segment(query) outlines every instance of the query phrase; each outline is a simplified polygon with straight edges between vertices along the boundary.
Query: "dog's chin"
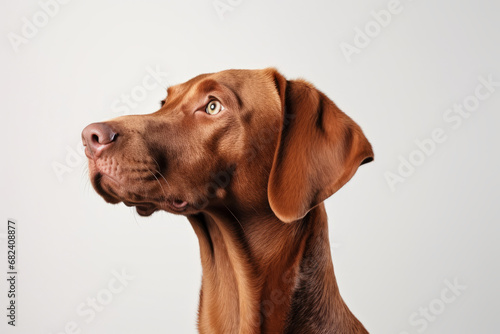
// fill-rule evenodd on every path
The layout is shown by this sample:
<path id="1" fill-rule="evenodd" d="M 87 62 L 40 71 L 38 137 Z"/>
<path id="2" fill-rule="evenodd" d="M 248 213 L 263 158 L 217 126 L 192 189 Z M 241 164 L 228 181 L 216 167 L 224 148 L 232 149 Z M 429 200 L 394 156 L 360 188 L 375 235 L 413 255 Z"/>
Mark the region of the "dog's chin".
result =
<path id="1" fill-rule="evenodd" d="M 137 207 L 136 205 L 136 210 L 139 215 L 145 217 L 151 216 L 154 212 L 158 210 L 156 206 L 152 205 L 138 205 Z"/>
<path id="2" fill-rule="evenodd" d="M 124 204 L 129 207 L 134 206 L 138 214 L 145 217 L 152 215 L 154 212 L 158 210 L 158 208 L 155 204 L 151 203 L 133 203 L 126 200 L 122 200 Z"/>

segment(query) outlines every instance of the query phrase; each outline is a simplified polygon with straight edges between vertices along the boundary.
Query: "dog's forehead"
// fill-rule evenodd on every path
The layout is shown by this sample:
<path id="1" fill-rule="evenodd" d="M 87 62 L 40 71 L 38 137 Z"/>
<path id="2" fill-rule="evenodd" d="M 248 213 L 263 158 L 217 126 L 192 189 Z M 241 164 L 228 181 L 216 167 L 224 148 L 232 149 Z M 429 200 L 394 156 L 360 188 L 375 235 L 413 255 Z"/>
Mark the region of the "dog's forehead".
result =
<path id="1" fill-rule="evenodd" d="M 168 87 L 167 92 L 168 96 L 187 95 L 194 93 L 205 94 L 218 88 L 222 85 L 231 89 L 235 92 L 239 91 L 249 84 L 266 81 L 267 77 L 263 74 L 261 70 L 243 70 L 231 69 L 213 73 L 201 74 L 183 83 Z"/>
<path id="2" fill-rule="evenodd" d="M 280 102 L 279 95 L 276 88 L 272 69 L 258 70 L 242 70 L 232 69 L 219 72 L 199 75 L 183 83 L 167 88 L 167 96 L 163 104 L 163 110 L 190 110 L 194 108 L 199 108 L 208 102 L 209 97 L 215 98 L 224 103 L 227 108 L 234 110 L 246 111 L 256 110 L 277 109 Z"/>

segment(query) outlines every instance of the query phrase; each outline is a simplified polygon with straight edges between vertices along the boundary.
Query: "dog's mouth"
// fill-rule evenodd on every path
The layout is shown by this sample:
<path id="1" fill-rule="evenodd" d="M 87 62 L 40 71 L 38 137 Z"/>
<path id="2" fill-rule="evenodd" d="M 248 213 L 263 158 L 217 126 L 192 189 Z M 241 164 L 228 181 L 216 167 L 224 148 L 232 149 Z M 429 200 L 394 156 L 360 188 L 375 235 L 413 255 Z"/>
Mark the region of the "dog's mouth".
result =
<path id="1" fill-rule="evenodd" d="M 91 182 L 94 188 L 99 195 L 104 198 L 106 202 L 114 204 L 121 202 L 121 200 L 118 195 L 111 186 L 108 185 L 104 180 L 108 179 L 115 183 L 119 186 L 119 183 L 111 177 L 107 175 L 100 172 L 96 172 L 91 178 Z"/>
<path id="2" fill-rule="evenodd" d="M 166 198 L 163 196 L 154 199 L 146 198 L 143 196 L 132 193 L 128 191 L 126 195 L 121 195 L 124 191 L 124 186 L 112 177 L 104 173 L 97 171 L 93 177 L 91 177 L 92 183 L 96 191 L 106 202 L 114 204 L 122 202 L 129 207 L 135 206 L 137 213 L 141 216 L 151 216 L 155 211 L 162 210 L 170 211 L 174 213 L 181 213 L 188 209 L 190 205 L 187 201 L 177 198 Z"/>

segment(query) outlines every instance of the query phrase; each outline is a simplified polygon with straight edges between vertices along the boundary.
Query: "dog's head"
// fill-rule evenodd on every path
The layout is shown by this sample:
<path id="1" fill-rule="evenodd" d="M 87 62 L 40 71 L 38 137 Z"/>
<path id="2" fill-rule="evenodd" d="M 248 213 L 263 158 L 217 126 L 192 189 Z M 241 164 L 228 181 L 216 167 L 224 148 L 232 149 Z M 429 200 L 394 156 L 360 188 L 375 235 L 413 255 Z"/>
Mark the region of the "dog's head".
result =
<path id="1" fill-rule="evenodd" d="M 269 208 L 282 221 L 289 222 L 302 218 L 311 209 L 342 187 L 354 174 L 360 164 L 374 160 L 371 146 L 356 123 L 336 107 L 334 103 L 310 84 L 302 80 L 288 81 L 274 69 L 259 70 L 231 70 L 198 76 L 182 84 L 170 87 L 160 109 L 153 114 L 125 116 L 105 122 L 92 124 L 83 129 L 82 137 L 89 163 L 90 176 L 94 188 L 107 202 L 134 205 L 140 215 L 148 216 L 158 209 L 186 215 L 230 205 L 240 208 Z"/>

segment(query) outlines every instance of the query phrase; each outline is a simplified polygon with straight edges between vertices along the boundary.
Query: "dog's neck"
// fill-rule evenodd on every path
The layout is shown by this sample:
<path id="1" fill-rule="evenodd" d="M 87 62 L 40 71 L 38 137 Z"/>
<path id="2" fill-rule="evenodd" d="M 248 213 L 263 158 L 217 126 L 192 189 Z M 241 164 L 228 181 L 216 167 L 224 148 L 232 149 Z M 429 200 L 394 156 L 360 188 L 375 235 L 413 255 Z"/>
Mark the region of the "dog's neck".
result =
<path id="1" fill-rule="evenodd" d="M 236 217 L 231 210 L 226 208 L 188 217 L 199 239 L 203 275 L 200 296 L 198 327 L 201 333 L 367 333 L 361 323 L 353 316 L 339 294 L 331 259 L 326 212 L 323 203 L 315 208 L 304 218 L 291 224 L 283 224 L 273 214 Z"/>

